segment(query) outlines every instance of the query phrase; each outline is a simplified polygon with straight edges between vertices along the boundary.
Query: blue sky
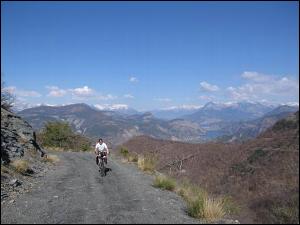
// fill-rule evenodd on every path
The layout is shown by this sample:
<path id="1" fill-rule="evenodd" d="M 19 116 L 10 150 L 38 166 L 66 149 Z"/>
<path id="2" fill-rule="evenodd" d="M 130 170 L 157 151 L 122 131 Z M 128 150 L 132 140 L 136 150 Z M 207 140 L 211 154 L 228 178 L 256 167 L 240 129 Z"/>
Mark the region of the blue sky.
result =
<path id="1" fill-rule="evenodd" d="M 6 84 L 6 88 L 17 96 L 19 104 L 29 105 L 40 104 L 64 104 L 80 102 L 96 104 L 100 107 L 122 107 L 126 105 L 141 110 L 146 110 L 171 107 L 190 107 L 202 105 L 209 101 L 223 102 L 248 100 L 277 103 L 298 102 L 299 84 L 299 2 L 140 2 L 1 2 L 1 72 Z"/>

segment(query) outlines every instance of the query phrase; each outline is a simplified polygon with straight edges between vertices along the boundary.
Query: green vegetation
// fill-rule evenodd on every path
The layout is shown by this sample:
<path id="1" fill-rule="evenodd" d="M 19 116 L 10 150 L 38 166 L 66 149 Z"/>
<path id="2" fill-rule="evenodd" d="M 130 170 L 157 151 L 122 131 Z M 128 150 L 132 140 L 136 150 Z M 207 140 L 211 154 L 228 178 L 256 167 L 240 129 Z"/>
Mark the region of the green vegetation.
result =
<path id="1" fill-rule="evenodd" d="M 124 147 L 121 147 L 120 149 L 120 153 L 124 158 L 128 158 L 127 157 L 129 153 L 128 149 Z"/>
<path id="2" fill-rule="evenodd" d="M 49 147 L 53 149 L 57 149 L 77 151 L 90 151 L 93 149 L 91 145 L 91 141 L 88 138 L 78 134 L 76 134 L 72 131 L 71 127 L 68 123 L 64 122 L 47 122 L 44 127 L 43 131 L 37 135 L 38 141 L 41 145 L 45 147 Z"/>
<path id="3" fill-rule="evenodd" d="M 130 153 L 127 148 L 123 147 L 120 148 L 120 153 L 124 159 L 125 158 L 127 161 L 128 162 L 136 162 L 134 163 L 138 162 L 138 154 L 136 153 Z"/>
<path id="4" fill-rule="evenodd" d="M 172 191 L 175 189 L 176 184 L 175 180 L 169 177 L 164 176 L 160 175 L 158 177 L 157 175 L 154 181 L 153 186 L 161 189 Z"/>
<path id="5" fill-rule="evenodd" d="M 262 150 L 263 149 L 258 149 L 254 151 L 254 153 L 247 158 L 247 161 L 251 164 L 258 160 L 258 159 L 263 157 L 267 155 L 267 152 Z"/>
<path id="6" fill-rule="evenodd" d="M 299 119 L 297 120 L 281 119 L 283 120 L 278 121 L 273 127 L 274 130 L 278 131 L 282 130 L 297 129 L 295 128 L 299 127 Z M 298 116 L 299 118 L 299 113 Z M 297 114 L 296 115 L 297 117 Z"/>

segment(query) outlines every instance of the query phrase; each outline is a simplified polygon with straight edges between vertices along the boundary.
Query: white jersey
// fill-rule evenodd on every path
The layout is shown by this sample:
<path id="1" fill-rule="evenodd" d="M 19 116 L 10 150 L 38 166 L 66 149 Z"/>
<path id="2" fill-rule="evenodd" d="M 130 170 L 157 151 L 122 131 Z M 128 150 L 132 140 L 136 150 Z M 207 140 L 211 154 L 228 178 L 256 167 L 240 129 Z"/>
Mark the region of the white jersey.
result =
<path id="1" fill-rule="evenodd" d="M 99 143 L 96 144 L 96 148 L 99 152 L 103 152 L 105 149 L 107 152 L 107 148 L 108 149 L 106 144 L 104 143 L 101 144 Z"/>

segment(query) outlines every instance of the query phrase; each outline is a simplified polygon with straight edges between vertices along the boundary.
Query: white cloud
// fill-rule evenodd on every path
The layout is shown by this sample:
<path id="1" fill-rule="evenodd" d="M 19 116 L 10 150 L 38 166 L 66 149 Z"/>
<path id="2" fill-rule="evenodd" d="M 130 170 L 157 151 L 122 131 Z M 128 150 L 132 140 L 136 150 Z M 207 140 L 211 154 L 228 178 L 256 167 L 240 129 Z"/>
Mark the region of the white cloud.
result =
<path id="1" fill-rule="evenodd" d="M 93 106 L 100 110 L 113 110 L 111 111 L 118 110 L 123 110 L 121 109 L 125 110 L 129 108 L 128 105 L 124 104 L 96 104 Z"/>
<path id="2" fill-rule="evenodd" d="M 231 86 L 226 89 L 230 97 L 234 100 L 259 100 L 263 99 L 271 102 L 278 101 L 276 102 L 289 101 L 296 101 L 300 99 L 298 99 L 299 91 L 299 80 L 294 78 L 290 78 L 285 76 L 279 78 L 274 76 L 269 75 L 261 74 L 257 72 L 245 72 L 240 76 L 248 82 L 238 87 L 233 87 Z"/>
<path id="3" fill-rule="evenodd" d="M 219 87 L 217 85 L 213 85 L 208 83 L 204 81 L 200 83 L 200 89 L 203 91 L 210 92 L 214 92 L 219 90 Z"/>
<path id="4" fill-rule="evenodd" d="M 163 102 L 169 102 L 173 101 L 169 98 L 157 98 L 154 100 L 158 101 Z"/>
<path id="5" fill-rule="evenodd" d="M 252 72 L 246 71 L 242 73 L 241 77 L 246 79 L 250 81 L 259 82 L 265 82 L 269 80 L 270 80 L 270 76 L 265 75 L 257 72 Z"/>
<path id="6" fill-rule="evenodd" d="M 61 89 L 56 86 L 47 86 L 46 88 L 50 90 L 50 91 L 47 96 L 54 97 L 61 97 L 66 95 L 67 94 L 67 90 Z"/>
<path id="7" fill-rule="evenodd" d="M 132 76 L 132 77 L 129 78 L 129 81 L 133 83 L 139 82 L 138 81 L 138 79 L 137 78 Z"/>
<path id="8" fill-rule="evenodd" d="M 130 94 L 126 94 L 122 96 L 125 98 L 134 98 L 134 96 Z"/>
<path id="9" fill-rule="evenodd" d="M 111 94 L 106 94 L 106 95 L 99 93 L 95 90 L 86 86 L 70 89 L 61 89 L 56 86 L 46 86 L 46 88 L 50 90 L 48 96 L 56 97 L 60 97 L 64 96 L 68 94 L 71 94 L 73 99 L 81 100 L 81 101 L 89 99 L 90 100 L 102 100 L 106 101 L 115 99 L 118 97 Z"/>
<path id="10" fill-rule="evenodd" d="M 81 88 L 69 89 L 73 95 L 77 96 L 78 97 L 89 97 L 93 95 L 94 94 L 94 90 L 88 87 L 89 86 L 85 86 Z"/>
<path id="11" fill-rule="evenodd" d="M 17 96 L 18 97 L 39 97 L 43 96 L 39 93 L 35 91 L 31 90 L 24 90 L 18 89 L 14 86 L 8 86 L 10 87 L 6 87 L 2 89 L 12 94 Z"/>

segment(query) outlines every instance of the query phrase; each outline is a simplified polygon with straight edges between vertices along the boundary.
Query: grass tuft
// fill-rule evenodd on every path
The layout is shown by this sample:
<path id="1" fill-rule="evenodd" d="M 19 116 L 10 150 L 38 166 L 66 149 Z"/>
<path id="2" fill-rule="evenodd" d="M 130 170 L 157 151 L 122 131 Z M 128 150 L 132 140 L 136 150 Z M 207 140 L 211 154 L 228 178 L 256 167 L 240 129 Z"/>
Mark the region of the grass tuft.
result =
<path id="1" fill-rule="evenodd" d="M 161 189 L 166 190 L 173 191 L 175 189 L 176 185 L 176 183 L 174 179 L 164 176 L 160 175 L 158 176 L 156 176 L 154 181 L 153 186 Z"/>
<path id="2" fill-rule="evenodd" d="M 29 164 L 26 160 L 20 159 L 13 161 L 11 165 L 12 165 L 15 170 L 20 173 L 26 173 L 31 171 L 30 166 L 29 168 Z"/>

